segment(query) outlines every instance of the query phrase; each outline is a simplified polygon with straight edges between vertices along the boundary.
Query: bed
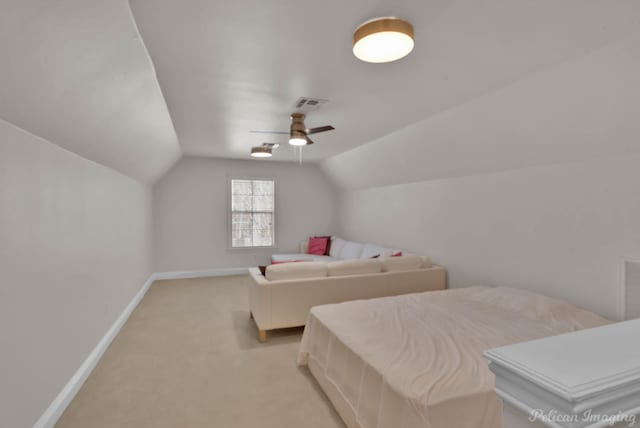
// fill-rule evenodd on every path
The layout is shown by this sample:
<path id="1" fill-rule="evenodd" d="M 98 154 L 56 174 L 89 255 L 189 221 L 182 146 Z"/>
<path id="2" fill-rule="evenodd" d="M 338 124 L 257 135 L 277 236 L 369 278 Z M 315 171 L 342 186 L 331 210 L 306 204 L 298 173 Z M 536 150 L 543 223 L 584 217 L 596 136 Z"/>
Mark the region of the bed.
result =
<path id="1" fill-rule="evenodd" d="M 607 319 L 564 302 L 521 290 L 506 288 L 470 287 L 318 306 L 311 309 L 302 339 L 298 360 L 299 365 L 307 365 L 349 428 L 501 428 L 501 405 L 493 390 L 494 378 L 481 354 L 487 349 L 607 324 Z"/>

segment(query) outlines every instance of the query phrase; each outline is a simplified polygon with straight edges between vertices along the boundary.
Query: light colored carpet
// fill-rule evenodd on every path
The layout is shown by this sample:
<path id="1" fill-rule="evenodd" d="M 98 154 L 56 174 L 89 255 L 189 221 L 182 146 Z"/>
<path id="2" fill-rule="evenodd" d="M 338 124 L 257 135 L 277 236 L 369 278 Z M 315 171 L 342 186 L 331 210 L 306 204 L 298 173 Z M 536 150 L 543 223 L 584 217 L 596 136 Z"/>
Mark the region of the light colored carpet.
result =
<path id="1" fill-rule="evenodd" d="M 332 428 L 345 427 L 307 369 L 296 366 L 296 357 L 302 329 L 291 329 L 271 334 L 265 344 L 258 343 L 256 326 L 249 318 L 247 288 L 248 276 L 162 281 L 154 283 L 57 424 L 57 428 L 132 427 L 138 428 L 189 427 Z"/>

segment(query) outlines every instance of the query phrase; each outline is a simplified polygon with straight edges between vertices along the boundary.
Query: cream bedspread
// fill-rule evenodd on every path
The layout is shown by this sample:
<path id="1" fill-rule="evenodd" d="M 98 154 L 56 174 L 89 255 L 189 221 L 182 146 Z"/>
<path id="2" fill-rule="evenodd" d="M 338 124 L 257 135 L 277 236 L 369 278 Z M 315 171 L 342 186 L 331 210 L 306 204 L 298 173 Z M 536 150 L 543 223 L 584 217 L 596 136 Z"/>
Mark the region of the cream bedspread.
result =
<path id="1" fill-rule="evenodd" d="M 496 428 L 501 426 L 500 402 L 494 392 L 494 378 L 482 353 L 491 348 L 597 326 L 609 323 L 604 318 L 569 304 L 532 293 L 509 288 L 471 287 L 312 307 L 302 340 L 298 361 L 302 366 L 311 363 L 332 389 L 327 392 L 349 426 L 365 428 Z"/>

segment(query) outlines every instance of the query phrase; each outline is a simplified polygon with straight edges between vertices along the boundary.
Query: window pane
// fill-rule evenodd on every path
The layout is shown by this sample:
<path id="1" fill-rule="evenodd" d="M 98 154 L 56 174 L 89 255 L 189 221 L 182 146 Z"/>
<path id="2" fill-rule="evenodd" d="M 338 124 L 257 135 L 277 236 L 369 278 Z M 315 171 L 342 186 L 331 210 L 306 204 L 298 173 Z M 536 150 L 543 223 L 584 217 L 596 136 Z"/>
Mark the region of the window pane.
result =
<path id="1" fill-rule="evenodd" d="M 232 180 L 232 194 L 237 195 L 251 195 L 253 192 L 253 188 L 252 181 L 248 180 Z"/>
<path id="2" fill-rule="evenodd" d="M 253 246 L 272 246 L 273 244 L 272 233 L 272 229 L 261 230 L 256 228 L 253 232 Z"/>
<path id="3" fill-rule="evenodd" d="M 272 218 L 273 214 L 269 213 L 253 213 L 253 223 L 254 221 L 253 228 L 256 229 L 272 229 Z"/>
<path id="4" fill-rule="evenodd" d="M 274 195 L 274 185 L 273 181 L 255 180 L 257 181 L 253 181 L 253 195 Z"/>
<path id="5" fill-rule="evenodd" d="M 250 195 L 232 195 L 232 211 L 253 211 L 253 197 Z"/>
<path id="6" fill-rule="evenodd" d="M 253 207 L 253 211 L 273 211 L 273 195 L 257 195 L 253 197 L 252 203 Z"/>
<path id="7" fill-rule="evenodd" d="M 232 213 L 232 247 L 248 247 L 252 246 L 252 231 L 253 227 L 252 214 L 236 213 Z"/>
<path id="8" fill-rule="evenodd" d="M 253 215 L 254 226 L 253 235 L 253 246 L 271 246 L 273 243 L 272 233 L 273 229 L 272 224 L 273 214 L 269 213 L 268 214 L 262 213 L 257 213 Z"/>

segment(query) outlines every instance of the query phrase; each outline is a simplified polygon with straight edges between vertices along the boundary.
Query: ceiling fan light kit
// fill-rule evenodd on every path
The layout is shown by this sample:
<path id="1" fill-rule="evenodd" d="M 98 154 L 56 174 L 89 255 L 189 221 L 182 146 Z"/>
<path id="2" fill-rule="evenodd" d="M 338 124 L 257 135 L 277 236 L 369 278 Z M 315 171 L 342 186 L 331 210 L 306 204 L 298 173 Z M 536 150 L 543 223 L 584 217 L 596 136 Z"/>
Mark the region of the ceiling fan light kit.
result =
<path id="1" fill-rule="evenodd" d="M 394 17 L 386 17 L 384 18 L 378 18 L 365 22 L 356 29 L 353 36 L 353 53 L 360 60 L 371 63 L 384 63 L 398 60 L 406 56 L 413 50 L 414 44 L 414 34 L 412 25 L 408 22 Z"/>
<path id="2" fill-rule="evenodd" d="M 272 150 L 270 147 L 260 146 L 256 146 L 251 149 L 251 156 L 257 158 L 267 158 L 272 156 Z"/>
<path id="3" fill-rule="evenodd" d="M 307 145 L 307 141 L 305 138 L 301 137 L 291 137 L 289 140 L 289 144 L 295 146 L 302 146 Z"/>
<path id="4" fill-rule="evenodd" d="M 299 113 L 292 113 L 291 118 L 290 136 L 289 143 L 291 145 L 298 146 L 302 146 L 308 144 L 306 128 L 304 122 L 305 114 Z"/>

